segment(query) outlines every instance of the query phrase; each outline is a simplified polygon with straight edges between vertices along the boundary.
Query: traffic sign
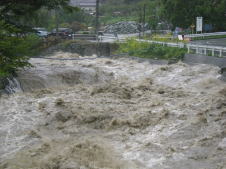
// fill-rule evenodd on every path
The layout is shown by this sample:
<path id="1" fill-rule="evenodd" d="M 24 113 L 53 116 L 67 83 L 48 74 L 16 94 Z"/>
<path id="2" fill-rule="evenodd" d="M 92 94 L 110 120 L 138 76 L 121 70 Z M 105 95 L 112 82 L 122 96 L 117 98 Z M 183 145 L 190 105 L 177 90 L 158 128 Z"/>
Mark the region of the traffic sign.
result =
<path id="1" fill-rule="evenodd" d="M 203 17 L 197 17 L 196 20 L 196 32 L 202 32 L 203 30 Z"/>

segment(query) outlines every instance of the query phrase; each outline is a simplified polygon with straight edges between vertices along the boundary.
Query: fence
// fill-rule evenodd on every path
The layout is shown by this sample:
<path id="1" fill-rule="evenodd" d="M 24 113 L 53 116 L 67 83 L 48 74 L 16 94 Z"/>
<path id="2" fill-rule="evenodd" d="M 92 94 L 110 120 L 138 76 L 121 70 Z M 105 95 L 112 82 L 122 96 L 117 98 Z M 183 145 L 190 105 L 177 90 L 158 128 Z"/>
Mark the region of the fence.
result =
<path id="1" fill-rule="evenodd" d="M 193 53 L 205 55 L 210 56 L 225 57 L 226 57 L 226 47 L 211 46 L 207 45 L 201 45 L 187 44 L 186 46 L 188 50 L 188 53 Z"/>
<path id="2" fill-rule="evenodd" d="M 96 40 L 97 39 L 95 34 L 72 34 L 72 39 L 75 40 Z"/>

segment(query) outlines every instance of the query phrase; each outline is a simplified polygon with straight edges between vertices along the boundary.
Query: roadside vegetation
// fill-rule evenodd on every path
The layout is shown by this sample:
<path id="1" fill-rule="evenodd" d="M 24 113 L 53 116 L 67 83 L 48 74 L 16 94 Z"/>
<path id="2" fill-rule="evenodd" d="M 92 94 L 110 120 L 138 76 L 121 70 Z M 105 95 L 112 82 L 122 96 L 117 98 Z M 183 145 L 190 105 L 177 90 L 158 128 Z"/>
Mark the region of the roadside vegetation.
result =
<path id="1" fill-rule="evenodd" d="M 133 39 L 127 39 L 126 43 L 120 43 L 119 46 L 117 53 L 128 53 L 129 56 L 133 56 L 137 57 L 155 59 L 174 60 L 178 61 L 182 59 L 187 51 L 186 49 L 182 48 L 171 47 L 165 46 L 158 44 L 152 44 L 145 42 L 139 42 L 135 39 L 131 38 Z"/>

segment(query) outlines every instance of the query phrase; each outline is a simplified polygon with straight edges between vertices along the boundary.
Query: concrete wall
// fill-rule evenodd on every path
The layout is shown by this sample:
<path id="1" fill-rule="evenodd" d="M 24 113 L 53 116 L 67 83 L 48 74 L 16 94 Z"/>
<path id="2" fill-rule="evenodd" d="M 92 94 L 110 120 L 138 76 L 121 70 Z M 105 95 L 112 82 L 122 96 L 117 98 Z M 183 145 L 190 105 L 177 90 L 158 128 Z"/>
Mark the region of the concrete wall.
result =
<path id="1" fill-rule="evenodd" d="M 222 58 L 210 56 L 206 56 L 197 54 L 186 54 L 183 61 L 184 62 L 188 64 L 208 64 L 220 67 L 222 69 L 219 72 L 221 75 L 220 79 L 224 81 L 226 81 L 226 58 Z"/>
<path id="2" fill-rule="evenodd" d="M 80 54 L 82 56 L 91 56 L 95 54 L 95 55 L 108 57 L 114 53 L 118 48 L 118 46 L 117 44 L 107 43 L 101 43 L 82 41 L 67 41 L 69 42 L 64 42 L 50 48 L 41 53 L 41 57 L 42 56 L 54 53 L 59 51 L 68 52 Z"/>
<path id="3" fill-rule="evenodd" d="M 186 63 L 191 64 L 198 64 L 196 63 L 203 64 L 209 64 L 217 66 L 221 68 L 226 68 L 226 58 L 222 58 L 210 56 L 206 56 L 198 54 L 186 54 L 183 61 Z"/>

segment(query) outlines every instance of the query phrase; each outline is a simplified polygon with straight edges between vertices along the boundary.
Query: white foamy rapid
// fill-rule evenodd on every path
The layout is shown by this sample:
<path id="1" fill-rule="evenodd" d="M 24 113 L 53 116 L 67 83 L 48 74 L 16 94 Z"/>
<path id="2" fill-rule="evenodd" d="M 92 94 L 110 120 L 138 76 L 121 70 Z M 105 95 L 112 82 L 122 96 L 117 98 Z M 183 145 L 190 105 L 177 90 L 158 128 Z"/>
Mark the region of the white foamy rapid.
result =
<path id="1" fill-rule="evenodd" d="M 0 98 L 0 169 L 35 169 L 40 168 L 45 169 L 49 168 L 66 169 L 150 169 L 186 169 L 190 168 L 207 169 L 225 169 L 226 163 L 226 84 L 219 80 L 218 68 L 207 65 L 190 66 L 182 63 L 171 65 L 154 65 L 147 62 L 139 63 L 135 60 L 125 59 L 94 58 L 81 60 L 59 60 L 31 59 L 31 62 L 35 67 L 19 73 L 18 78 L 25 93 L 20 93 Z M 64 52 L 51 57 L 64 58 L 74 56 Z"/>
<path id="2" fill-rule="evenodd" d="M 5 87 L 5 91 L 10 94 L 18 92 L 21 92 L 22 91 L 19 81 L 15 78 L 7 78 L 6 80 L 8 81 L 8 85 Z"/>

